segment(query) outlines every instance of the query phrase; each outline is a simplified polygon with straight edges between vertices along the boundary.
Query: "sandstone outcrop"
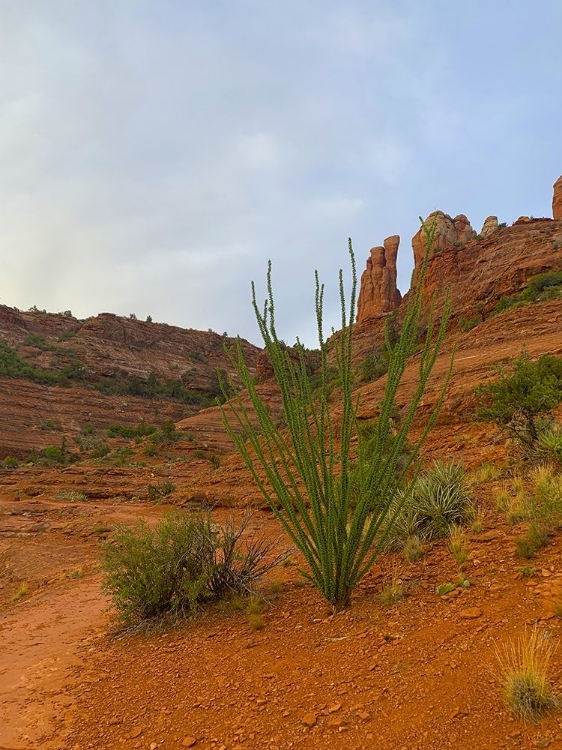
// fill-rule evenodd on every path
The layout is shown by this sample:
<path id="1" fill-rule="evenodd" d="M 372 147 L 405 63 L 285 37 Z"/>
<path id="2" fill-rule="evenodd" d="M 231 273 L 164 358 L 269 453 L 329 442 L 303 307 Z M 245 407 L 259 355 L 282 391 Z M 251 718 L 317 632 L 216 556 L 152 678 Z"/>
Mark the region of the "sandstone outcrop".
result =
<path id="1" fill-rule="evenodd" d="M 396 262 L 400 239 L 399 235 L 394 235 L 384 240 L 384 246 L 375 247 L 371 249 L 366 268 L 362 275 L 358 304 L 357 323 L 391 312 L 397 308 L 401 301 L 401 295 L 397 287 L 397 273 Z"/>
<path id="2" fill-rule="evenodd" d="M 415 271 L 414 278 L 417 278 L 417 273 L 426 252 L 426 240 L 425 227 L 430 228 L 435 224 L 435 232 L 433 244 L 430 253 L 430 257 L 442 251 L 457 246 L 463 245 L 473 239 L 476 235 L 467 217 L 463 214 L 459 215 L 454 218 L 439 210 L 431 213 L 425 220 L 424 224 L 412 239 L 412 246 L 414 255 Z"/>
<path id="3" fill-rule="evenodd" d="M 461 317 L 484 320 L 494 311 L 500 298 L 512 296 L 522 290 L 530 277 L 544 272 L 562 270 L 562 255 L 558 249 L 562 244 L 562 221 L 523 217 L 513 225 L 480 238 L 475 236 L 466 217 L 460 216 L 454 219 L 441 212 L 435 212 L 426 219 L 426 224 L 437 218 L 436 239 L 429 259 L 424 286 L 424 294 L 427 300 L 437 291 L 437 314 L 442 309 L 443 293 L 448 290 L 451 298 L 453 322 Z M 366 319 L 357 322 L 354 334 L 354 355 L 358 362 L 384 342 L 384 320 Z M 425 237 L 421 229 L 412 240 L 415 262 L 414 278 L 416 278 L 425 252 Z M 398 324 L 405 308 L 402 303 L 398 309 Z"/>
<path id="4" fill-rule="evenodd" d="M 480 233 L 482 237 L 487 237 L 497 231 L 499 227 L 498 220 L 498 216 L 488 216 L 485 220 Z"/>
<path id="5" fill-rule="evenodd" d="M 553 217 L 556 220 L 562 220 L 562 174 L 554 184 L 553 189 L 554 188 L 552 205 Z"/>

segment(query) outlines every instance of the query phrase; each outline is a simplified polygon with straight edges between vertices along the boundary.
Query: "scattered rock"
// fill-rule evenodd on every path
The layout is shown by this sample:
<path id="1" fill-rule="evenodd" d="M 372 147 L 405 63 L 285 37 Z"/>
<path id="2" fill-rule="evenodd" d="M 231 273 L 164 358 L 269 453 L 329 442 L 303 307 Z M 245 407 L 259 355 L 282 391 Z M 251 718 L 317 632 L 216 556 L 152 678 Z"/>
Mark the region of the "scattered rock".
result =
<path id="1" fill-rule="evenodd" d="M 482 610 L 477 607 L 471 607 L 463 610 L 459 612 L 459 618 L 468 620 L 476 619 L 482 616 Z"/>
<path id="2" fill-rule="evenodd" d="M 306 714 L 302 717 L 302 724 L 306 726 L 311 727 L 315 726 L 317 722 L 317 715 L 311 712 Z"/>
<path id="3" fill-rule="evenodd" d="M 130 731 L 129 735 L 130 739 L 134 739 L 138 737 L 142 734 L 142 728 L 140 727 L 135 727 Z"/>
<path id="4" fill-rule="evenodd" d="M 185 747 L 189 748 L 193 747 L 197 743 L 197 739 L 193 737 L 188 736 L 187 735 L 182 742 L 182 746 Z"/>

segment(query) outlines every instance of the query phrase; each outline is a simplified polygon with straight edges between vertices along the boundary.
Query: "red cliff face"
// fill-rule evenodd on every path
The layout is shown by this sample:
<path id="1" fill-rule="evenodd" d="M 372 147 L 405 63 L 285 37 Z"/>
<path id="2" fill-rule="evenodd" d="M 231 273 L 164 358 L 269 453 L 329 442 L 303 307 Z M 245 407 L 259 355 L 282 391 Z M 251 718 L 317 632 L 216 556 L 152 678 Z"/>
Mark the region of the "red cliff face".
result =
<path id="1" fill-rule="evenodd" d="M 552 205 L 553 217 L 556 220 L 562 220 L 562 174 L 555 183 L 553 187 L 554 188 Z"/>
<path id="2" fill-rule="evenodd" d="M 384 246 L 375 247 L 371 249 L 366 268 L 362 275 L 358 303 L 357 322 L 360 323 L 366 320 L 391 312 L 397 308 L 401 301 L 401 295 L 396 285 L 397 279 L 396 262 L 400 238 L 397 234 L 384 240 Z"/>

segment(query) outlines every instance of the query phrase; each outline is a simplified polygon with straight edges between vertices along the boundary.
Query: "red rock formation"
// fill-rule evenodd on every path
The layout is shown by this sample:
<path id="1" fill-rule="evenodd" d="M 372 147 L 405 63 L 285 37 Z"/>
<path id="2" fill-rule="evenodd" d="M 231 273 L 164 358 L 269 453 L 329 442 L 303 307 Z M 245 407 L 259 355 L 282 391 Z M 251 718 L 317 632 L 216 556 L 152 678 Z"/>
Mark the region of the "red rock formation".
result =
<path id="1" fill-rule="evenodd" d="M 562 174 L 555 183 L 553 187 L 554 188 L 552 205 L 553 215 L 554 220 L 562 220 Z"/>
<path id="2" fill-rule="evenodd" d="M 500 298 L 513 295 L 521 291 L 531 276 L 551 270 L 562 270 L 562 255 L 557 248 L 562 242 L 562 221 L 526 218 L 481 239 L 474 237 L 463 244 L 455 224 L 458 220 L 462 236 L 467 237 L 469 223 L 438 213 L 429 216 L 427 222 L 437 215 L 437 237 L 428 264 L 425 282 L 425 295 L 428 300 L 436 291 L 440 297 L 436 306 L 439 313 L 444 290 L 449 290 L 453 307 L 453 319 L 463 316 L 484 319 L 494 310 Z M 384 321 L 363 320 L 356 325 L 354 335 L 354 356 L 359 362 L 376 347 L 380 347 L 384 337 Z M 421 232 L 417 232 L 412 241 L 417 269 L 423 257 L 424 247 Z M 401 305 L 398 311 L 399 320 L 405 305 Z"/>
<path id="3" fill-rule="evenodd" d="M 499 226 L 497 216 L 488 216 L 485 220 L 482 228 L 480 233 L 482 237 L 486 237 L 498 230 Z"/>
<path id="4" fill-rule="evenodd" d="M 384 239 L 384 246 L 375 247 L 371 249 L 366 268 L 362 275 L 358 302 L 357 323 L 394 311 L 398 307 L 401 301 L 401 295 L 396 285 L 397 277 L 396 262 L 400 238 L 397 234 Z"/>
<path id="5" fill-rule="evenodd" d="M 466 216 L 461 214 L 453 218 L 439 210 L 431 213 L 427 218 L 424 224 L 412 239 L 412 246 L 414 254 L 414 260 L 416 273 L 425 255 L 426 249 L 426 236 L 424 227 L 431 228 L 435 222 L 435 235 L 430 257 L 441 251 L 465 244 L 475 237 L 475 233 Z"/>

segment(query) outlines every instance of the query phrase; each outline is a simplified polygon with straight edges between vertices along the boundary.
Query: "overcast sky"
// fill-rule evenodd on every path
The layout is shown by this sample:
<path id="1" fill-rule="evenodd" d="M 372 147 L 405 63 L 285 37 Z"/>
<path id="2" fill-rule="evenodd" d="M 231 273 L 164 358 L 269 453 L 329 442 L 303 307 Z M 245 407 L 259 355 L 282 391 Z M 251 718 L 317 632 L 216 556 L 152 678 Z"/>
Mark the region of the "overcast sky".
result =
<path id="1" fill-rule="evenodd" d="M 418 216 L 439 208 L 450 214 L 466 213 L 477 232 L 488 214 L 511 223 L 520 215 L 551 216 L 552 183 L 562 172 L 562 2 L 558 0 L 426 0 L 19 0 L 0 0 L 0 302 L 25 309 L 33 305 L 52 311 L 71 309 L 79 318 L 107 311 L 189 327 L 239 334 L 259 344 L 250 302 L 250 279 L 256 279 L 261 297 L 268 257 L 273 263 L 279 333 L 291 344 L 298 333 L 310 346 L 314 343 L 314 268 L 327 283 L 326 326 L 337 325 L 336 279 L 338 267 L 347 266 L 347 237 L 352 236 L 360 274 L 370 249 L 391 234 L 401 234 L 399 286 L 406 291 L 412 266 L 411 238 L 418 227 Z"/>

